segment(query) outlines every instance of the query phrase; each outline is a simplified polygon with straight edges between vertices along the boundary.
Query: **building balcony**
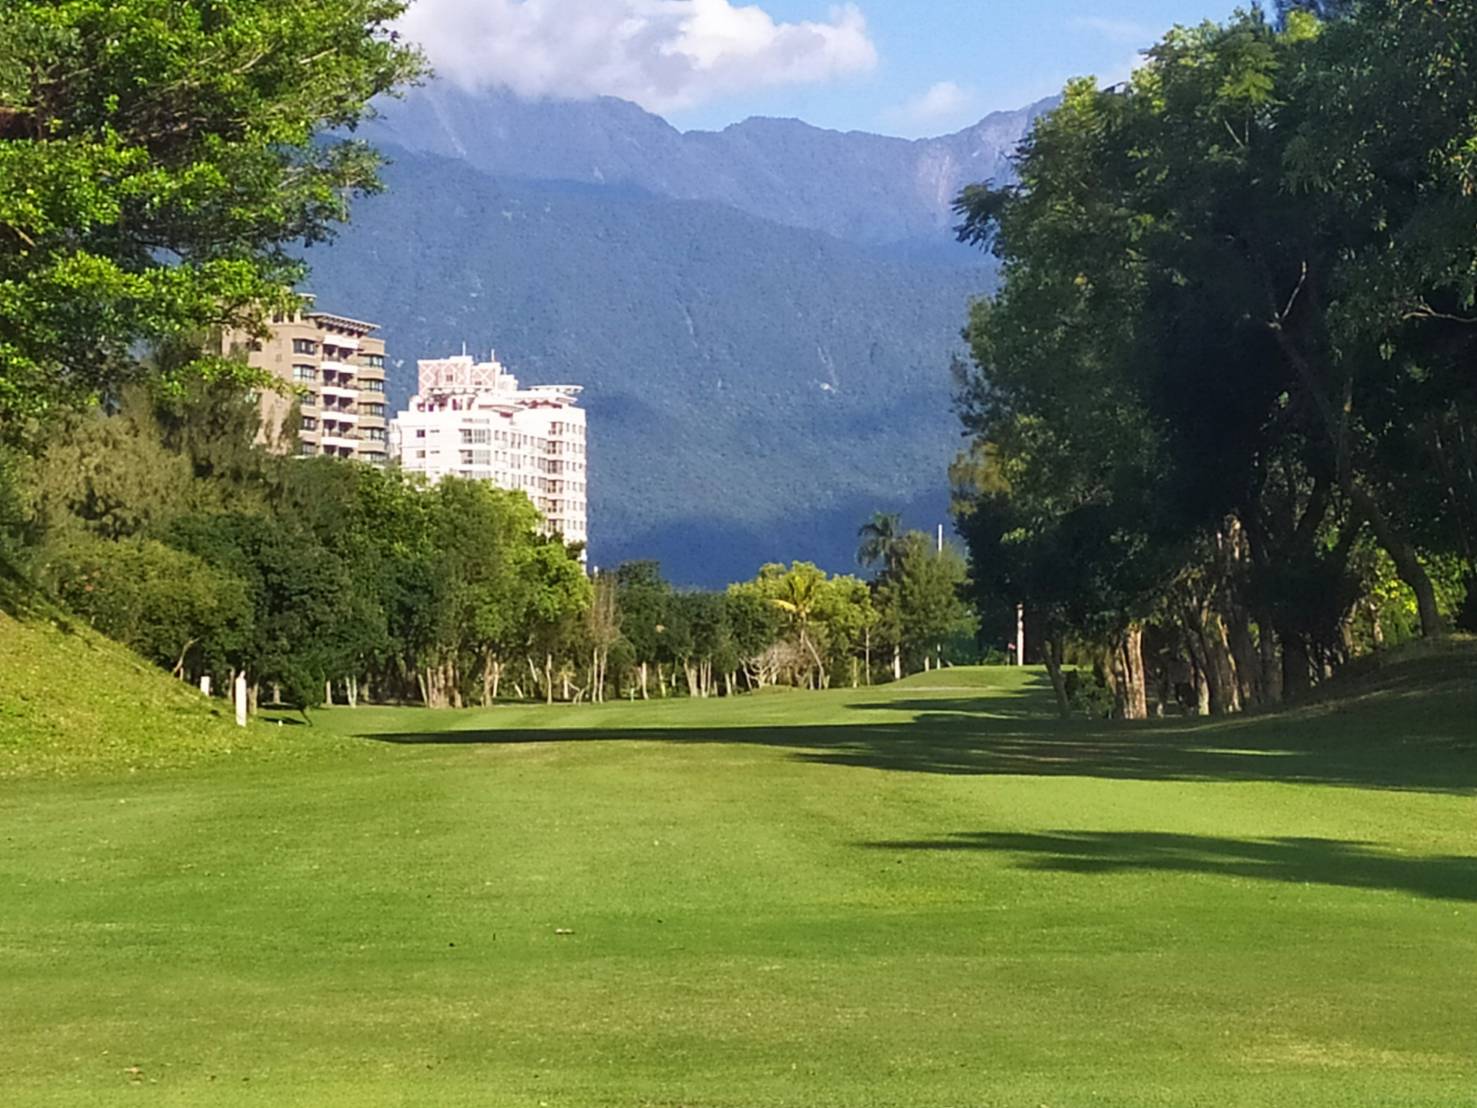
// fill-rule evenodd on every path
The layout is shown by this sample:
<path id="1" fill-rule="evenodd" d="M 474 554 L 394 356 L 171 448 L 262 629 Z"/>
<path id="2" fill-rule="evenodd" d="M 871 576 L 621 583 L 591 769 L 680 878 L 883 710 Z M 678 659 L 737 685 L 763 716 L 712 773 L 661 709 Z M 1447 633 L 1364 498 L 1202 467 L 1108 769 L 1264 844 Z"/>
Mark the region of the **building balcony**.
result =
<path id="1" fill-rule="evenodd" d="M 359 395 L 359 389 L 351 385 L 330 384 L 324 383 L 320 388 L 321 394 L 326 397 L 357 402 Z"/>

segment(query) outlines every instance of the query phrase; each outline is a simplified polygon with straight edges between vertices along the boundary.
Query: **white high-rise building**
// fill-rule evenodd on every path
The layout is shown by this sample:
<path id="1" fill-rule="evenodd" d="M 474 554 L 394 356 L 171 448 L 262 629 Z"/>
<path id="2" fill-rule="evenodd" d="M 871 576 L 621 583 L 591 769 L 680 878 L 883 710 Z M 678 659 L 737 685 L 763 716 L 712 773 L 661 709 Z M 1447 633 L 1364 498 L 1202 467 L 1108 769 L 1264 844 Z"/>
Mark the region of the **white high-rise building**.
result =
<path id="1" fill-rule="evenodd" d="M 569 385 L 520 387 L 517 379 L 495 360 L 477 363 L 468 355 L 419 362 L 419 391 L 393 420 L 390 431 L 391 452 L 405 471 L 424 474 L 433 482 L 447 475 L 490 481 L 503 488 L 524 491 L 546 519 L 549 529 L 568 542 L 587 542 L 586 412 L 577 406 L 582 387 Z"/>

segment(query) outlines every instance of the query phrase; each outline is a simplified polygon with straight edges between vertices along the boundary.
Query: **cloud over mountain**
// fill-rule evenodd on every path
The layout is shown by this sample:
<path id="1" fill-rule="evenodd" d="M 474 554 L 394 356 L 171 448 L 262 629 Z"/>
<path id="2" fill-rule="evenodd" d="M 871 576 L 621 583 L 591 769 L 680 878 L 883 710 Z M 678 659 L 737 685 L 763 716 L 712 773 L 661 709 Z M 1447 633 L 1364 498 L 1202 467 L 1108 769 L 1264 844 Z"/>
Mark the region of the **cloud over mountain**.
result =
<path id="1" fill-rule="evenodd" d="M 605 95 L 629 99 L 656 113 L 685 108 L 729 94 L 773 86 L 824 82 L 872 70 L 878 59 L 861 10 L 852 2 L 832 8 L 826 21 L 779 22 L 758 4 L 736 4 L 728 0 L 418 0 L 401 20 L 400 31 L 424 47 L 438 73 L 470 90 L 501 86 L 527 98 L 582 99 Z"/>
<path id="2" fill-rule="evenodd" d="M 891 124 L 912 129 L 924 129 L 956 121 L 959 116 L 970 111 L 974 106 L 974 94 L 952 81 L 941 81 L 933 85 L 922 93 L 884 113 L 885 120 Z"/>

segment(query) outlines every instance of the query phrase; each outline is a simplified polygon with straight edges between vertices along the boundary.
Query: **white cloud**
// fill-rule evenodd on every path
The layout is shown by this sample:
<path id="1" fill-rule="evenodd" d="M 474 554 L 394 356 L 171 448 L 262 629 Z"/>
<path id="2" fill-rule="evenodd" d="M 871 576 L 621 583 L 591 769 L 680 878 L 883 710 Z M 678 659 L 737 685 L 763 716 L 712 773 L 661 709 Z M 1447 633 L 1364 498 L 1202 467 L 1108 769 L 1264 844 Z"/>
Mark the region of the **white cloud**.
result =
<path id="1" fill-rule="evenodd" d="M 922 128 L 956 121 L 971 110 L 975 103 L 974 94 L 953 81 L 943 81 L 935 84 L 922 93 L 897 106 L 887 109 L 883 114 L 884 120 L 891 125 L 907 128 Z"/>
<path id="2" fill-rule="evenodd" d="M 417 0 L 398 24 L 402 34 L 423 46 L 439 74 L 467 88 L 504 86 L 525 97 L 571 99 L 608 95 L 630 99 L 657 113 L 685 108 L 722 96 L 771 86 L 824 82 L 874 69 L 878 57 L 861 10 L 853 2 L 832 8 L 826 21 L 778 22 L 761 7 L 722 0 Z"/>

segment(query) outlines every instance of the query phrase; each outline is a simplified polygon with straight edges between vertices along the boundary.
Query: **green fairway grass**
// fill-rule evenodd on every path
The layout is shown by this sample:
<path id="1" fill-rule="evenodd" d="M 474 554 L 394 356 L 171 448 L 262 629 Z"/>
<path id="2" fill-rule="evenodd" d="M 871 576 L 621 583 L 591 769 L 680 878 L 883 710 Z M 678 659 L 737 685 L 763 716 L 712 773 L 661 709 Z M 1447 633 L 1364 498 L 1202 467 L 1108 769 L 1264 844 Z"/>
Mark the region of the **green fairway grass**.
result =
<path id="1" fill-rule="evenodd" d="M 1477 651 L 1467 645 L 1363 673 L 1343 694 L 1289 713 L 1227 721 L 1057 722 L 1043 674 L 1030 670 L 946 670 L 881 689 L 443 713 L 387 708 L 337 709 L 276 728 L 271 740 L 292 755 L 204 756 L 182 767 L 19 775 L 0 783 L 0 1102 L 21 1105 L 436 1105 L 757 1108 L 800 1106 L 1477 1105 Z"/>

